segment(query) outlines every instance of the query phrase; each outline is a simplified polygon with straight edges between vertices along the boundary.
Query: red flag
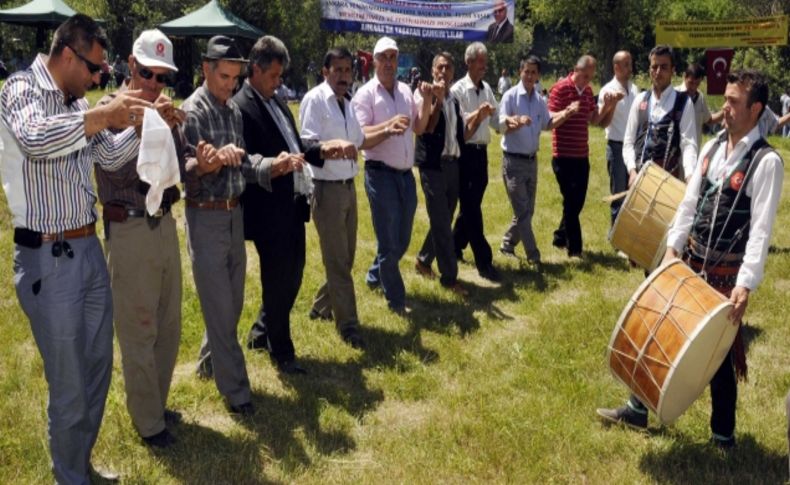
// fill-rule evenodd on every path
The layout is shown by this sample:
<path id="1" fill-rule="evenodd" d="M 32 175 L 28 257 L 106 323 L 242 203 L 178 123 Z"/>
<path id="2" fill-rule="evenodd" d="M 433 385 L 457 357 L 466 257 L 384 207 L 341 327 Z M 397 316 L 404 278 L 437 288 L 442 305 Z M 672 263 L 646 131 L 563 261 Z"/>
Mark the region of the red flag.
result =
<path id="1" fill-rule="evenodd" d="M 363 50 L 358 50 L 357 53 L 358 60 L 363 82 L 366 82 L 369 78 L 369 71 L 373 64 L 373 57 L 371 53 Z"/>
<path id="2" fill-rule="evenodd" d="M 727 76 L 730 70 L 730 67 L 734 52 L 734 49 L 707 49 L 706 54 L 707 95 L 719 95 L 724 94 L 727 82 Z"/>

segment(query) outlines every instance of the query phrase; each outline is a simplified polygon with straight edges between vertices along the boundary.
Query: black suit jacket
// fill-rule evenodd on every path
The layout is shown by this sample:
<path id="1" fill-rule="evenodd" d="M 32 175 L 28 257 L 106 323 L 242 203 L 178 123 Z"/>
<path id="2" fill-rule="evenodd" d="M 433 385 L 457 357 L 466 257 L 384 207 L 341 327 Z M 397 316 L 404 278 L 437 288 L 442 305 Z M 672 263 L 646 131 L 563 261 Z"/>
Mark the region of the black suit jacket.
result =
<path id="1" fill-rule="evenodd" d="M 497 25 L 496 22 L 491 23 L 488 28 L 487 33 L 487 41 L 496 43 L 503 42 L 513 42 L 514 29 L 513 25 L 510 23 L 509 19 L 506 19 L 502 27 L 497 35 L 495 35 Z"/>
<path id="2" fill-rule="evenodd" d="M 309 208 L 306 197 L 300 194 L 295 194 L 293 187 L 293 175 L 290 173 L 271 180 L 272 192 L 256 184 L 248 182 L 245 190 L 241 196 L 241 203 L 243 207 L 245 238 L 249 240 L 261 240 L 272 239 L 293 227 L 294 221 L 303 222 L 309 221 Z M 290 152 L 287 142 L 258 95 L 246 81 L 233 99 L 238 105 L 241 111 L 243 120 L 243 135 L 246 149 L 249 154 L 259 154 L 265 157 L 275 157 L 283 151 Z M 285 114 L 297 138 L 300 149 L 308 157 L 308 162 L 318 166 L 323 165 L 317 144 L 307 149 L 299 138 L 294 118 L 287 106 L 279 97 L 274 96 L 276 103 Z"/>

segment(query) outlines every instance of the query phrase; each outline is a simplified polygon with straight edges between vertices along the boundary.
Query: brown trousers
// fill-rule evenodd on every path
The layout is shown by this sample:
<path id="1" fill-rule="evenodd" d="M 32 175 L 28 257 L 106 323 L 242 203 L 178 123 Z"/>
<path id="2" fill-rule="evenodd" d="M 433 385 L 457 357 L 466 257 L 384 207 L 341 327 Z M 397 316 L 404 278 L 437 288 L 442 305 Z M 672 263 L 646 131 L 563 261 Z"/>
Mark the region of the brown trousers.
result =
<path id="1" fill-rule="evenodd" d="M 141 436 L 148 437 L 165 430 L 164 413 L 179 347 L 181 328 L 181 302 L 182 288 L 180 256 L 175 222 L 171 214 L 166 214 L 155 227 L 150 226 L 145 218 L 130 218 L 123 222 L 110 222 L 110 237 L 106 244 L 106 253 L 112 288 L 115 326 L 120 348 L 126 393 L 126 403 L 135 428 Z"/>

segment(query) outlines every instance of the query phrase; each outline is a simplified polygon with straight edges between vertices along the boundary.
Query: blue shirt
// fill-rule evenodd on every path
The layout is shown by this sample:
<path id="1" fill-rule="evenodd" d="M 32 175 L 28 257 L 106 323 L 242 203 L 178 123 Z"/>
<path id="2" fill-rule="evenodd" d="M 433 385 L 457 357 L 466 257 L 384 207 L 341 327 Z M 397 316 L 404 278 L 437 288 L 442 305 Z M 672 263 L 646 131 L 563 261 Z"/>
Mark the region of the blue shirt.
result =
<path id="1" fill-rule="evenodd" d="M 526 115 L 530 117 L 532 121 L 529 125 L 523 126 L 502 136 L 501 145 L 503 151 L 525 155 L 536 154 L 539 148 L 540 132 L 547 129 L 551 120 L 547 105 L 535 89 L 528 95 L 522 81 L 506 91 L 500 102 L 499 110 L 501 126 L 505 129 L 504 116 L 517 116 Z"/>

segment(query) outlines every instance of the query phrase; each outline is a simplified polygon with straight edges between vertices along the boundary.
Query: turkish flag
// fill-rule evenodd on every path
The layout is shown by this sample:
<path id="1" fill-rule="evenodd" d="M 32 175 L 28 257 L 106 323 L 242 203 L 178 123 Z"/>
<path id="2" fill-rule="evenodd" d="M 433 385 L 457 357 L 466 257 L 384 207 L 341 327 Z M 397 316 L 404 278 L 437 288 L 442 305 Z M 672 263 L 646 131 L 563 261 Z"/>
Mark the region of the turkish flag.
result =
<path id="1" fill-rule="evenodd" d="M 730 70 L 731 63 L 735 49 L 707 49 L 706 54 L 707 95 L 719 95 L 724 94 L 727 82 L 727 76 Z"/>

